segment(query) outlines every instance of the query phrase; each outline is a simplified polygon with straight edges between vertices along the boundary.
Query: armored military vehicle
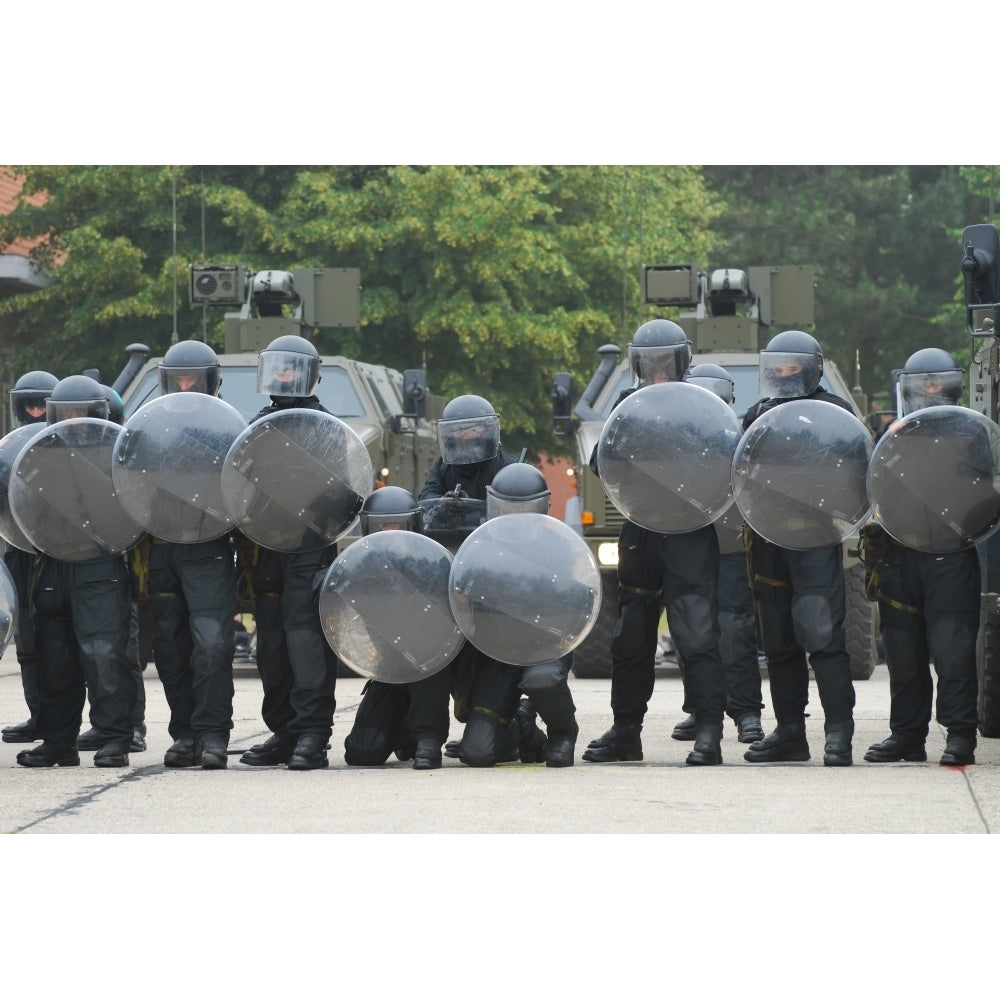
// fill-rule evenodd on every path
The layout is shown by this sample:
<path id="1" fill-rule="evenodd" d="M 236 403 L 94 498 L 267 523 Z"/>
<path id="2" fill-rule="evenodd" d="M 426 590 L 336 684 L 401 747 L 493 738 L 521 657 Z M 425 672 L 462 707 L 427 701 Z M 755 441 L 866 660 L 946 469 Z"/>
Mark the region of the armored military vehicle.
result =
<path id="1" fill-rule="evenodd" d="M 760 398 L 758 354 L 769 338 L 784 329 L 805 327 L 813 322 L 813 268 L 804 266 L 752 267 L 748 270 L 722 269 L 706 273 L 689 264 L 645 266 L 642 273 L 645 302 L 683 310 L 677 319 L 692 343 L 692 364 L 711 363 L 725 367 L 735 382 L 736 412 L 741 418 L 749 406 Z M 575 434 L 577 495 L 578 527 L 602 569 L 603 599 L 599 620 L 585 643 L 574 652 L 574 673 L 581 677 L 610 677 L 610 641 L 617 618 L 617 542 L 623 516 L 606 496 L 600 480 L 589 468 L 589 457 L 621 392 L 632 384 L 627 356 L 618 345 L 606 344 L 598 349 L 599 366 L 571 411 L 572 381 L 568 372 L 555 375 L 552 393 L 556 434 Z M 858 556 L 856 535 L 843 543 L 848 605 L 846 625 L 853 677 L 859 680 L 870 678 L 877 661 L 877 621 L 875 609 L 865 596 L 864 569 Z M 863 421 L 867 404 L 858 390 L 852 393 L 835 365 L 825 358 L 822 386 L 851 403 L 856 415 Z"/>

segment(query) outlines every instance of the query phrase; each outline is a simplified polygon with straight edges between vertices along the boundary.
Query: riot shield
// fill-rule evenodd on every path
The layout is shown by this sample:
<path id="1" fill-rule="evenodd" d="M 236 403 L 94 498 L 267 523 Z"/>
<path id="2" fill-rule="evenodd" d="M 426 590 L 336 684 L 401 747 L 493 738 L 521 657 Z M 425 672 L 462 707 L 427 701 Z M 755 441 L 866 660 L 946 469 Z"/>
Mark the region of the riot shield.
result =
<path id="1" fill-rule="evenodd" d="M 9 499 L 9 490 L 11 474 L 14 463 L 26 443 L 36 435 L 46 430 L 44 422 L 23 425 L 14 429 L 0 440 L 0 537 L 10 545 L 23 551 L 32 551 L 33 547 L 17 523 L 10 508 Z"/>
<path id="2" fill-rule="evenodd" d="M 601 574 L 587 544 L 568 525 L 546 514 L 525 513 L 496 516 L 479 527 L 462 544 L 453 560 L 449 582 L 449 597 L 455 620 L 463 633 L 478 650 L 503 663 L 525 666 L 560 658 L 584 642 L 596 622 L 601 604 Z"/>
<path id="3" fill-rule="evenodd" d="M 998 490 L 998 455 L 1000 451 L 1000 427 L 984 415 L 962 406 L 942 405 L 918 410 L 893 423 L 875 446 L 867 471 L 867 485 L 874 515 L 890 535 L 903 545 L 928 553 L 946 553 L 972 547 L 992 535 L 1000 525 L 1000 494 Z"/>
<path id="4" fill-rule="evenodd" d="M 720 555 L 727 555 L 738 551 L 745 552 L 745 544 L 743 538 L 744 519 L 738 507 L 733 503 L 718 517 L 714 520 L 713 524 L 719 541 Z"/>
<path id="5" fill-rule="evenodd" d="M 51 424 L 26 444 L 14 462 L 9 486 L 9 503 L 17 524 L 33 547 L 56 559 L 72 562 L 83 562 L 118 555 L 136 543 L 143 533 L 142 527 L 135 522 L 120 502 L 112 480 L 113 453 L 120 429 L 119 425 L 97 418 L 75 418 Z"/>
<path id="6" fill-rule="evenodd" d="M 316 550 L 330 545 L 349 528 L 373 486 L 373 470 L 368 452 L 358 433 L 338 418 L 318 410 L 295 408 L 274 412 L 252 423 L 233 441 L 222 468 L 222 488 L 224 500 L 238 529 L 264 547 L 285 552 Z"/>
<path id="7" fill-rule="evenodd" d="M 221 399 L 198 392 L 179 392 L 157 397 L 139 408 L 124 424 L 116 446 L 112 474 L 123 506 L 134 520 L 159 539 L 181 543 L 195 543 L 215 539 L 233 529 L 233 520 L 223 500 L 221 482 L 223 461 L 232 442 L 248 425 L 240 413 Z"/>
<path id="8" fill-rule="evenodd" d="M 6 565 L 0 560 L 0 657 L 4 653 L 16 631 L 19 612 L 16 587 L 12 577 Z M 33 425 L 37 431 L 39 425 Z"/>
<path id="9" fill-rule="evenodd" d="M 452 557 L 440 543 L 412 531 L 395 530 L 377 532 L 352 543 L 335 559 L 326 573 L 319 599 L 319 614 L 326 639 L 341 660 L 361 675 L 388 683 L 406 683 L 429 677 L 449 664 L 465 641 L 454 620 L 448 600 L 448 578 Z"/>
<path id="10" fill-rule="evenodd" d="M 737 507 L 751 528 L 770 543 L 794 550 L 807 550 L 841 543 L 861 525 L 871 512 L 864 481 L 873 445 L 870 432 L 854 414 L 833 403 L 812 399 L 796 399 L 773 407 L 755 420 L 742 436 L 733 459 L 733 489 Z"/>
<path id="11" fill-rule="evenodd" d="M 730 406 L 709 390 L 687 383 L 663 383 L 643 387 L 626 398 L 614 409 L 605 424 L 598 443 L 598 462 L 602 484 L 611 502 L 626 518 L 642 527 L 662 533 L 686 533 L 708 525 L 732 503 L 731 474 L 733 453 L 740 436 L 740 423 Z"/>
<path id="12" fill-rule="evenodd" d="M 467 537 L 486 520 L 486 503 L 482 500 L 447 495 L 418 501 L 423 511 L 423 533 L 444 545 L 453 556 Z"/>

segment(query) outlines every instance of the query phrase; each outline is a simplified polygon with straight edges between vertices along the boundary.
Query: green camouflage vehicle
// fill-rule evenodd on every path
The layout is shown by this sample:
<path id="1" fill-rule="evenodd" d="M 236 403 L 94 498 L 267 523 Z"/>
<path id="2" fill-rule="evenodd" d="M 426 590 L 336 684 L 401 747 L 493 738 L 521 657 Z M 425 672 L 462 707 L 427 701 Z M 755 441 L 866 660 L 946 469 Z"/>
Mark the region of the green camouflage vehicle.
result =
<path id="1" fill-rule="evenodd" d="M 813 269 L 809 267 L 752 267 L 747 271 L 725 269 L 706 274 L 689 265 L 645 266 L 643 276 L 646 303 L 694 309 L 677 318 L 692 344 L 692 364 L 717 363 L 729 372 L 735 383 L 736 413 L 741 417 L 760 396 L 758 385 L 758 354 L 767 339 L 784 329 L 802 328 L 813 322 Z M 556 433 L 575 434 L 577 503 L 567 506 L 567 520 L 579 528 L 602 570 L 603 597 L 599 620 L 585 642 L 574 651 L 573 672 L 580 677 L 610 677 L 610 642 L 617 619 L 617 544 L 623 517 L 606 495 L 599 478 L 589 469 L 589 458 L 620 393 L 631 386 L 628 358 L 617 345 L 607 344 L 597 349 L 601 362 L 570 413 L 571 380 L 567 372 L 555 375 L 553 393 Z M 847 587 L 847 631 L 853 678 L 869 679 L 878 660 L 876 607 L 865 597 L 864 568 L 859 559 L 856 534 L 844 542 L 844 564 Z M 850 402 L 857 417 L 864 420 L 867 404 L 859 390 L 852 393 L 834 363 L 825 359 L 822 386 Z"/>

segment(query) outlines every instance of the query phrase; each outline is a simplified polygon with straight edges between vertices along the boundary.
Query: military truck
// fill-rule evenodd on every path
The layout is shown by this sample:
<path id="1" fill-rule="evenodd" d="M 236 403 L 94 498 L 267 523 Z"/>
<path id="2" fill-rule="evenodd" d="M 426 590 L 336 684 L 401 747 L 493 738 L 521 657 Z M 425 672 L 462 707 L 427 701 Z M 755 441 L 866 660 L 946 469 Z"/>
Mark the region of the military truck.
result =
<path id="1" fill-rule="evenodd" d="M 692 364 L 711 363 L 724 367 L 735 380 L 736 413 L 741 417 L 759 397 L 759 352 L 770 337 L 784 329 L 802 328 L 813 322 L 814 269 L 806 266 L 767 266 L 702 272 L 692 264 L 643 266 L 643 297 L 648 304 L 682 309 L 677 320 L 692 343 Z M 585 642 L 574 651 L 574 673 L 580 677 L 610 677 L 610 642 L 617 617 L 617 543 L 623 516 L 608 499 L 599 478 L 589 469 L 589 458 L 621 392 L 632 385 L 627 355 L 615 344 L 606 344 L 598 349 L 599 365 L 571 412 L 572 380 L 568 372 L 554 375 L 552 394 L 555 433 L 575 435 L 577 504 L 567 505 L 575 525 L 589 545 L 602 571 L 603 599 L 598 621 Z M 877 619 L 875 608 L 865 597 L 864 568 L 858 557 L 857 535 L 844 542 L 844 562 L 848 604 L 846 624 L 853 677 L 861 681 L 870 677 L 877 662 Z M 835 364 L 825 359 L 822 386 L 850 402 L 856 415 L 863 421 L 867 404 L 859 389 L 850 390 Z"/>
<path id="2" fill-rule="evenodd" d="M 318 328 L 354 327 L 360 324 L 360 272 L 356 269 L 309 268 L 290 272 L 268 271 L 253 273 L 241 265 L 192 265 L 190 272 L 191 302 L 205 306 L 241 306 L 225 316 L 225 351 L 218 356 L 222 371 L 221 397 L 250 421 L 271 399 L 256 391 L 258 352 L 279 336 L 293 334 L 312 340 Z M 324 406 L 358 433 L 370 456 L 375 487 L 390 484 L 403 487 L 416 496 L 439 452 L 434 423 L 447 400 L 428 391 L 426 372 L 416 368 L 402 371 L 335 355 L 322 357 L 321 380 L 316 393 Z M 127 347 L 128 362 L 112 386 L 124 398 L 126 420 L 144 403 L 158 395 L 158 358 L 142 343 Z M 148 609 L 142 608 L 142 655 L 150 662 Z M 337 542 L 340 551 L 357 537 L 357 525 Z M 240 611 L 252 613 L 252 605 L 243 601 Z M 341 665 L 340 674 L 352 673 Z"/>
<path id="3" fill-rule="evenodd" d="M 1000 422 L 1000 232 L 992 223 L 967 226 L 963 233 L 963 251 L 960 268 L 963 276 L 967 331 L 972 339 L 973 347 L 969 386 L 970 407 L 996 422 Z M 983 737 L 1000 738 L 1000 532 L 995 532 L 978 546 L 983 573 L 980 606 L 980 626 L 977 656 L 978 684 L 978 731 Z"/>

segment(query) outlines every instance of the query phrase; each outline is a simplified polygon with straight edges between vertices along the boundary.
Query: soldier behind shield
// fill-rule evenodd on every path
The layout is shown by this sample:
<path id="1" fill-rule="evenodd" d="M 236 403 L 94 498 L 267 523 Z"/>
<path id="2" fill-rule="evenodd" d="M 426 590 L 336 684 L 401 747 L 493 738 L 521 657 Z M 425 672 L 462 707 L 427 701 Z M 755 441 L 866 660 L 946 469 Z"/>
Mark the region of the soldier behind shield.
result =
<path id="1" fill-rule="evenodd" d="M 719 542 L 712 524 L 678 535 L 654 532 L 625 519 L 619 533 L 618 618 L 611 644 L 613 726 L 589 744 L 581 758 L 588 762 L 642 761 L 641 729 L 655 682 L 656 637 L 662 607 L 666 608 L 672 636 L 685 663 L 685 699 L 695 714 L 695 744 L 685 763 L 692 765 L 721 764 L 721 744 L 727 683 L 719 651 L 718 598 Z M 691 346 L 681 326 L 668 320 L 653 320 L 637 328 L 628 350 L 635 386 L 621 395 L 618 404 L 632 392 L 658 382 L 682 382 L 691 360 Z M 597 475 L 597 448 L 590 463 Z"/>
<path id="2" fill-rule="evenodd" d="M 336 657 L 325 638 L 318 613 L 314 579 L 324 573 L 336 555 L 336 543 L 304 552 L 280 552 L 255 543 L 241 544 L 241 551 L 249 554 L 257 639 L 257 666 L 263 688 L 262 719 L 273 735 L 243 753 L 239 762 L 253 766 L 286 764 L 289 770 L 310 770 L 328 767 L 327 745 L 332 733 L 335 704 Z M 314 393 L 320 381 L 321 360 L 315 347 L 303 337 L 287 334 L 274 340 L 259 354 L 257 391 L 270 396 L 272 402 L 254 417 L 254 422 L 279 411 L 306 409 L 329 413 Z"/>
<path id="3" fill-rule="evenodd" d="M 149 580 L 153 657 L 170 710 L 169 733 L 173 740 L 164 757 L 164 766 L 180 768 L 200 766 L 207 770 L 227 768 L 234 690 L 232 667 L 235 642 L 233 622 L 236 610 L 236 574 L 232 543 L 228 534 L 206 541 L 183 543 L 152 537 L 149 549 Z M 199 392 L 218 397 L 221 385 L 221 367 L 211 346 L 193 339 L 172 345 L 158 366 L 160 393 Z"/>
<path id="4" fill-rule="evenodd" d="M 127 565 L 123 555 L 70 562 L 39 554 L 36 570 L 33 600 L 38 689 L 36 733 L 43 743 L 17 755 L 17 763 L 26 767 L 79 766 L 80 760 L 76 745 L 85 701 L 89 695 L 92 721 L 108 738 L 95 754 L 94 765 L 100 767 L 126 767 L 133 730 L 131 716 L 136 697 L 135 679 L 127 655 L 131 614 L 131 599 Z M 49 425 L 77 417 L 107 419 L 110 406 L 101 386 L 88 376 L 78 375 L 61 380 L 53 389 L 46 404 Z M 94 432 L 90 425 L 81 431 L 80 441 Z"/>
<path id="5" fill-rule="evenodd" d="M 30 610 L 30 582 L 36 559 L 35 551 L 24 551 L 8 543 L 3 558 L 14 582 L 19 606 L 23 610 L 18 619 L 15 637 L 15 647 L 25 701 L 29 712 L 27 721 L 2 728 L 2 740 L 9 743 L 36 742 L 35 719 L 38 698 L 36 672 L 36 652 Z M 46 401 L 59 380 L 53 374 L 43 371 L 31 371 L 19 377 L 9 395 L 12 429 L 33 424 L 43 425 L 46 421 Z"/>
<path id="6" fill-rule="evenodd" d="M 937 722 L 948 730 L 946 746 L 940 765 L 967 765 L 975 763 L 978 688 L 976 645 L 979 626 L 980 563 L 974 547 L 940 553 L 926 552 L 902 545 L 874 523 L 863 528 L 863 543 L 876 577 L 881 632 L 890 679 L 890 736 L 868 748 L 863 759 L 870 762 L 927 761 L 925 746 L 932 712 L 933 688 L 931 661 L 937 676 Z M 899 377 L 903 416 L 926 407 L 945 405 L 960 406 L 964 375 L 950 354 L 937 348 L 926 348 L 911 355 Z M 892 429 L 888 424 L 880 433 L 879 440 Z M 986 470 L 992 464 L 986 453 Z"/>
<path id="7" fill-rule="evenodd" d="M 812 666 L 825 716 L 825 766 L 852 765 L 853 712 L 855 697 L 845 630 L 846 600 L 841 545 L 837 543 L 803 551 L 776 546 L 751 530 L 748 543 L 748 561 L 760 622 L 762 643 L 768 662 L 770 693 L 778 725 L 773 732 L 750 746 L 743 757 L 750 762 L 801 761 L 810 759 L 805 723 L 809 678 L 806 656 Z M 803 331 L 787 330 L 773 337 L 760 355 L 760 387 L 763 397 L 747 410 L 743 423 L 744 430 L 769 409 L 795 399 L 822 400 L 852 411 L 848 402 L 820 387 L 823 368 L 823 353 L 816 339 Z"/>

